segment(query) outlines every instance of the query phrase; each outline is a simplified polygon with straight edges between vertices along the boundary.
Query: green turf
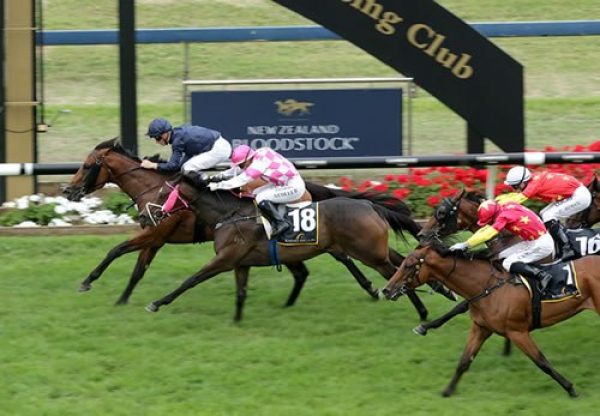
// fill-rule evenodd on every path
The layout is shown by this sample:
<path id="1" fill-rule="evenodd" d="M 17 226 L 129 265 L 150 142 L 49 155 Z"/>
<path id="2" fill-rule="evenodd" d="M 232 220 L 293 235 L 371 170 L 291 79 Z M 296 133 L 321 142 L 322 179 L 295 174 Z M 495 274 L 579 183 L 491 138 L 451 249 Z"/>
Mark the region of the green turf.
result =
<path id="1" fill-rule="evenodd" d="M 527 146 L 540 150 L 545 144 L 558 145 L 588 144 L 599 138 L 600 78 L 597 68 L 600 37 L 506 38 L 490 39 L 525 65 L 526 115 Z M 58 118 L 48 133 L 40 135 L 39 158 L 41 162 L 80 161 L 95 142 L 119 135 L 118 46 L 58 46 L 45 48 L 45 120 L 51 119 L 60 108 L 70 108 L 72 113 Z M 399 76 L 396 72 L 345 41 L 321 42 L 275 42 L 190 44 L 189 78 L 202 79 L 337 77 L 373 76 L 378 77 Z M 139 28 L 251 26 L 312 24 L 310 22 L 268 0 L 190 0 L 166 1 L 146 0 L 137 2 L 136 22 Z M 184 122 L 182 88 L 184 47 L 180 44 L 160 45 L 138 45 L 137 50 L 140 154 L 148 154 L 157 150 L 151 143 L 144 143 L 142 136 L 150 119 L 159 116 L 169 117 L 176 123 Z M 571 20 L 600 18 L 600 2 L 588 0 L 563 1 L 559 0 L 534 1 L 508 0 L 444 0 L 439 3 L 469 22 L 548 20 Z M 414 101 L 414 154 L 464 152 L 465 146 L 465 122 L 420 89 Z M 104 29 L 117 27 L 117 4 L 113 2 L 82 2 L 78 0 L 55 0 L 44 3 L 45 29 Z M 227 126 L 210 126 L 222 131 L 227 135 Z M 72 10 L 77 10 L 77 18 L 73 19 Z M 490 144 L 487 151 L 497 151 Z"/>
<path id="2" fill-rule="evenodd" d="M 464 315 L 424 338 L 412 334 L 410 330 L 417 322 L 416 313 L 404 298 L 397 302 L 371 301 L 348 274 L 332 260 L 323 256 L 307 263 L 312 273 L 295 307 L 281 308 L 291 288 L 291 276 L 269 268 L 253 269 L 244 322 L 233 325 L 234 286 L 231 273 L 219 276 L 192 290 L 154 315 L 145 311 L 143 306 L 172 290 L 211 256 L 210 245 L 169 246 L 162 250 L 127 306 L 113 306 L 131 271 L 135 256 L 130 255 L 116 261 L 89 293 L 76 293 L 79 283 L 109 249 L 126 237 L 0 237 L 0 250 L 5 261 L 1 267 L 0 346 L 0 408 L 5 415 L 396 415 L 533 415 L 597 415 L 600 359 L 597 346 L 598 317 L 588 311 L 558 326 L 537 332 L 534 337 L 555 367 L 574 383 L 581 397 L 570 400 L 560 387 L 518 352 L 508 359 L 499 356 L 503 341 L 495 336 L 485 345 L 452 399 L 439 396 L 452 374 L 463 347 L 469 323 Z M 450 303 L 436 296 L 421 296 L 434 316 L 450 308 Z M 368 270 L 368 275 L 378 287 L 383 285 L 383 280 Z"/>

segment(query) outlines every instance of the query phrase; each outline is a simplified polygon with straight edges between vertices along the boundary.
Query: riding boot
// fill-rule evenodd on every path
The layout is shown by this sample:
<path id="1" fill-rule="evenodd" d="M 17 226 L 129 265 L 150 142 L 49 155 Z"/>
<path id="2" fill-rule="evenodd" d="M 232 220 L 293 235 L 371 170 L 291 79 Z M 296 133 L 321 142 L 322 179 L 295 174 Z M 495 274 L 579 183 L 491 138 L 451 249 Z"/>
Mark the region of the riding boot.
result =
<path id="1" fill-rule="evenodd" d="M 546 271 L 541 269 L 534 265 L 528 264 L 521 262 L 514 262 L 510 267 L 510 272 L 515 273 L 522 274 L 528 277 L 534 278 L 540 282 L 540 290 L 544 292 L 548 284 L 552 279 L 552 275 Z"/>
<path id="2" fill-rule="evenodd" d="M 433 291 L 437 293 L 442 295 L 448 299 L 453 301 L 457 301 L 458 299 L 457 295 L 451 290 L 445 287 L 443 284 L 436 281 L 433 281 L 426 283 L 430 286 Z"/>
<path id="3" fill-rule="evenodd" d="M 570 243 L 570 242 L 564 228 L 560 222 L 555 219 L 553 219 L 546 222 L 545 224 L 553 239 L 559 242 L 561 246 L 561 260 L 563 261 L 570 260 L 576 257 L 576 254 Z"/>
<path id="4" fill-rule="evenodd" d="M 206 188 L 208 177 L 204 172 L 196 171 L 184 171 L 183 175 L 193 186 L 199 189 L 203 189 Z"/>
<path id="5" fill-rule="evenodd" d="M 291 225 L 289 224 L 277 210 L 273 203 L 265 200 L 257 204 L 262 214 L 268 219 L 272 226 L 271 237 L 275 237 L 289 229 Z"/>

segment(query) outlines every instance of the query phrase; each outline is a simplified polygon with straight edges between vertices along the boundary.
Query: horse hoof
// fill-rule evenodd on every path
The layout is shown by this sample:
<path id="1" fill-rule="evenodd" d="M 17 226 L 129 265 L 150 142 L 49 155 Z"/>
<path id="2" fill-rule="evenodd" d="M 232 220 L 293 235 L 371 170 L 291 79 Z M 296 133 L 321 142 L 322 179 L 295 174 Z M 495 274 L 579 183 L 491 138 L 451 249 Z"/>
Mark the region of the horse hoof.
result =
<path id="1" fill-rule="evenodd" d="M 151 303 L 144 309 L 149 312 L 158 312 L 159 308 L 156 304 L 152 303 Z"/>
<path id="2" fill-rule="evenodd" d="M 416 334 L 418 335 L 425 336 L 427 333 L 427 328 L 426 328 L 421 324 L 411 330 Z"/>
<path id="3" fill-rule="evenodd" d="M 384 295 L 377 289 L 373 290 L 375 291 L 370 292 L 370 294 L 372 298 L 374 301 L 378 301 L 383 298 L 384 298 Z"/>
<path id="4" fill-rule="evenodd" d="M 92 287 L 91 284 L 83 283 L 82 283 L 77 291 L 82 293 L 85 292 L 90 291 Z"/>

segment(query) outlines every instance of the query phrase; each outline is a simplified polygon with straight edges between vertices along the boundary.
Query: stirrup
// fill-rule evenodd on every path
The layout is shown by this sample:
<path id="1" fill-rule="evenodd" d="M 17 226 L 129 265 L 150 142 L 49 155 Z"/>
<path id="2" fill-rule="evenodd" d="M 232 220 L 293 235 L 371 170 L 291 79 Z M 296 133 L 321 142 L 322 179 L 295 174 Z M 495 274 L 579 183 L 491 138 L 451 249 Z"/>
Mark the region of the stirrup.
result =
<path id="1" fill-rule="evenodd" d="M 157 204 L 152 203 L 148 202 L 143 210 L 147 213 L 147 215 L 150 219 L 154 227 L 156 226 L 164 219 L 170 215 L 164 211 L 163 212 L 162 206 Z"/>
<path id="2" fill-rule="evenodd" d="M 278 228 L 272 227 L 271 237 L 273 238 L 278 236 L 286 231 L 290 228 L 290 224 L 286 222 L 281 222 L 276 225 L 280 226 Z"/>

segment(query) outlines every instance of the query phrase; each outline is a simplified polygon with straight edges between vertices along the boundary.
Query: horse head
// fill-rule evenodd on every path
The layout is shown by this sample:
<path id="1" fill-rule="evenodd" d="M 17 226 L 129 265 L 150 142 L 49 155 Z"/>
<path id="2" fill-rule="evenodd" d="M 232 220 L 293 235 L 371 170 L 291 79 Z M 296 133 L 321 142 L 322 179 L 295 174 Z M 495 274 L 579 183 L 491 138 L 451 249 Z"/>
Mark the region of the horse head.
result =
<path id="1" fill-rule="evenodd" d="M 444 242 L 440 238 L 437 234 L 431 233 L 427 236 L 422 238 L 417 248 L 407 256 L 395 273 L 389 280 L 382 292 L 385 297 L 389 300 L 396 300 L 402 295 L 424 284 L 433 280 L 444 283 L 453 272 L 456 267 L 456 258 L 468 256 L 461 252 L 451 252 Z M 454 262 L 452 267 L 448 268 L 446 257 L 450 258 Z"/>
<path id="2" fill-rule="evenodd" d="M 111 180 L 112 172 L 108 167 L 106 161 L 109 156 L 110 152 L 116 149 L 121 149 L 118 138 L 115 138 L 104 142 L 95 147 L 93 151 L 89 153 L 81 166 L 71 180 L 68 185 L 63 187 L 63 193 L 70 201 L 77 201 L 81 200 L 83 196 L 101 188 Z"/>
<path id="3" fill-rule="evenodd" d="M 426 246 L 424 247 L 420 246 L 407 256 L 400 266 L 382 290 L 382 294 L 389 300 L 396 300 L 401 296 L 421 285 L 427 282 L 429 278 L 429 271 L 426 265 L 426 257 L 430 247 Z"/>
<path id="4" fill-rule="evenodd" d="M 475 226 L 477 221 L 477 208 L 483 197 L 478 191 L 468 191 L 463 190 L 450 198 L 444 198 L 435 210 L 433 215 L 423 227 L 419 234 L 420 239 L 432 234 L 438 235 L 439 237 L 443 238 L 455 233 L 460 230 L 469 229 Z"/>

